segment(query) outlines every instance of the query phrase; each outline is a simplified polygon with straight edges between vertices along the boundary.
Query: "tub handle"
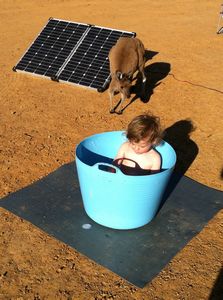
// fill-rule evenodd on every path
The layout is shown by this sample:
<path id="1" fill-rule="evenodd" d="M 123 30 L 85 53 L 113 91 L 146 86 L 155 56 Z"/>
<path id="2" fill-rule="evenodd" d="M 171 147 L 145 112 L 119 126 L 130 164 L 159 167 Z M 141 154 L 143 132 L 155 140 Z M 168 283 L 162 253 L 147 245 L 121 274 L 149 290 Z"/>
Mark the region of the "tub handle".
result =
<path id="1" fill-rule="evenodd" d="M 97 163 L 92 167 L 95 167 L 102 171 L 110 173 L 116 173 L 120 172 L 120 169 L 114 165 L 112 164 L 106 163 L 102 162 L 104 163 Z"/>

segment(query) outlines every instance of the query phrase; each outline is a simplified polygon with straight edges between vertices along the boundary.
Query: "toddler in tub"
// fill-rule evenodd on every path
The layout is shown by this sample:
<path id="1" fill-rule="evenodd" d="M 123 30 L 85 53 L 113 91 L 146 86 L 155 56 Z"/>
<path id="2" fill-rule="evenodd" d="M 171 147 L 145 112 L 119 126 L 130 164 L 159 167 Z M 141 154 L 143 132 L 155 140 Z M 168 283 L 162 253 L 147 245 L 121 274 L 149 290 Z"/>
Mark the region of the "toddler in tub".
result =
<path id="1" fill-rule="evenodd" d="M 160 171 L 161 167 L 161 158 L 159 154 L 154 147 L 160 143 L 162 135 L 161 127 L 159 118 L 151 114 L 146 113 L 135 117 L 129 124 L 127 128 L 126 135 L 128 141 L 124 142 L 120 147 L 116 156 L 113 161 L 113 164 L 121 169 L 122 172 L 127 175 L 146 175 L 156 173 Z"/>

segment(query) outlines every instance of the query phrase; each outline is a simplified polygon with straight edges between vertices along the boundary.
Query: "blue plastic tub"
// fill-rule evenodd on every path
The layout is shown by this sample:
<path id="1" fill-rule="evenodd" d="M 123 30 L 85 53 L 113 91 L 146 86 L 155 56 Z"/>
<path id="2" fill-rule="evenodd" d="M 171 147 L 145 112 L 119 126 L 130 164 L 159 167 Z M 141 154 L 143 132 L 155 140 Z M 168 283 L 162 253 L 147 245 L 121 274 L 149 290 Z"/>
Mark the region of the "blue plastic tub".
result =
<path id="1" fill-rule="evenodd" d="M 96 222 L 105 226 L 116 229 L 132 229 L 140 227 L 151 221 L 155 216 L 159 208 L 165 190 L 176 162 L 176 154 L 173 148 L 165 141 L 156 147 L 162 158 L 162 171 L 156 174 L 139 176 L 131 176 L 123 174 L 120 170 L 111 164 L 120 146 L 126 139 L 125 135 L 123 131 L 111 131 L 90 136 L 83 140 L 76 148 L 76 162 L 79 181 L 84 207 L 88 216 Z M 117 172 L 113 173 L 102 170 L 107 166 L 112 167 Z"/>

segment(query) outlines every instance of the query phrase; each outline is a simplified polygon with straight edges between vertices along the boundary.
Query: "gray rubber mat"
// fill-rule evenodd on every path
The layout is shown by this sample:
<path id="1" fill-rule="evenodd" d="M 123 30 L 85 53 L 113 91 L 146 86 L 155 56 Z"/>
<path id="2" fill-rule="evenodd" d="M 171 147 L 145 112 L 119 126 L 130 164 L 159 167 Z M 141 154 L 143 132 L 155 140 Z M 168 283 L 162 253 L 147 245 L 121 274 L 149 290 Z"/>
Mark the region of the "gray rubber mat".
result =
<path id="1" fill-rule="evenodd" d="M 164 267 L 204 226 L 223 206 L 223 192 L 205 186 L 185 176 L 173 175 L 160 210 L 155 219 L 146 226 L 132 230 L 113 230 L 97 224 L 86 215 L 82 203 L 76 171 L 75 164 L 71 163 L 61 167 L 49 175 L 33 184 L 6 197 L 0 201 L 0 206 L 20 217 L 29 221 L 47 233 L 64 242 L 96 262 L 111 270 L 123 278 L 137 286 L 142 287 L 154 278 Z M 82 227 L 87 224 L 91 224 L 90 230 Z"/>

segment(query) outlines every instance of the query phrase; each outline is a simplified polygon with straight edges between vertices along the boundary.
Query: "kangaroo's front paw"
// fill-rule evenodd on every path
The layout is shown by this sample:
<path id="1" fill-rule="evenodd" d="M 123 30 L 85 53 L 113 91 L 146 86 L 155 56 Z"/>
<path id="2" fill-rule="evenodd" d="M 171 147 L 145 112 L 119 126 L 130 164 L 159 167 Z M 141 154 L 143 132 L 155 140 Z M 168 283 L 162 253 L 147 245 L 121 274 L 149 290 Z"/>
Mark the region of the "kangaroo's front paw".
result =
<path id="1" fill-rule="evenodd" d="M 123 110 L 120 110 L 116 113 L 120 115 L 123 114 Z"/>
<path id="2" fill-rule="evenodd" d="M 111 114 L 115 113 L 115 109 L 113 107 L 110 111 Z"/>
<path id="3" fill-rule="evenodd" d="M 143 94 L 141 96 L 140 94 L 140 99 L 142 102 L 146 102 L 148 99 L 147 95 Z"/>

